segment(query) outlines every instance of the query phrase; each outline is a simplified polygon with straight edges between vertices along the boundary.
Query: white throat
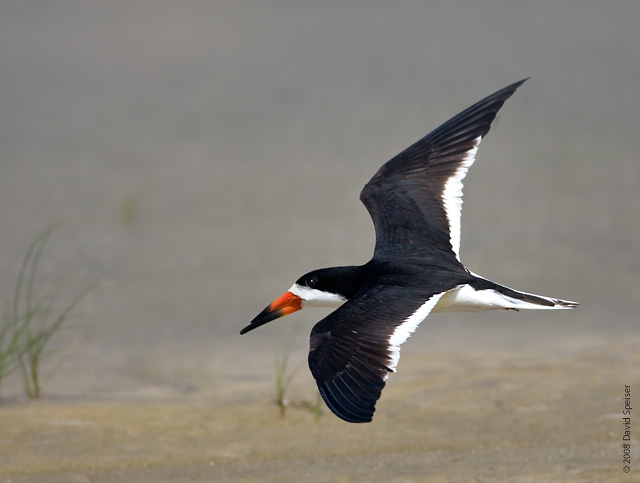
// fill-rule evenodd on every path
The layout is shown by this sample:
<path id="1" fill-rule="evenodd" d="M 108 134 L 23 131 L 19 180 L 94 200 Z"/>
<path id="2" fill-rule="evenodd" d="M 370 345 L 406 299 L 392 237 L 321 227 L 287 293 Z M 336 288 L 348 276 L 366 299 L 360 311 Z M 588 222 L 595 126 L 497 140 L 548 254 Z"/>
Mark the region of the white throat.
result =
<path id="1" fill-rule="evenodd" d="M 288 291 L 302 299 L 302 305 L 325 307 L 338 307 L 346 301 L 346 298 L 340 295 L 322 291 L 294 283 Z"/>

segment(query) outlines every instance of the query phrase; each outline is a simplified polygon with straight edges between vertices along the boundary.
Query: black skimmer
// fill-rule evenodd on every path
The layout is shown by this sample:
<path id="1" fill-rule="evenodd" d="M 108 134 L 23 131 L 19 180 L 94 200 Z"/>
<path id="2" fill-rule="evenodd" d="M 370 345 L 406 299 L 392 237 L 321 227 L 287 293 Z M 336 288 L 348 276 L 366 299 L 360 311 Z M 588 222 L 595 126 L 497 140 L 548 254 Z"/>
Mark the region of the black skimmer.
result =
<path id="1" fill-rule="evenodd" d="M 463 111 L 384 164 L 362 190 L 360 198 L 374 221 L 376 241 L 373 258 L 366 265 L 326 268 L 311 271 L 299 278 L 286 293 L 269 305 L 239 333 L 244 334 L 277 318 L 314 305 L 339 307 L 313 327 L 310 338 L 309 366 L 327 406 L 339 417 L 348 422 L 370 422 L 389 373 L 396 371 L 401 345 L 431 312 L 539 309 L 566 309 L 577 307 L 577 303 L 518 291 L 498 284 L 472 273 L 461 263 L 459 254 L 462 181 L 473 162 L 479 145 L 504 103 L 526 79 L 500 90 Z"/>

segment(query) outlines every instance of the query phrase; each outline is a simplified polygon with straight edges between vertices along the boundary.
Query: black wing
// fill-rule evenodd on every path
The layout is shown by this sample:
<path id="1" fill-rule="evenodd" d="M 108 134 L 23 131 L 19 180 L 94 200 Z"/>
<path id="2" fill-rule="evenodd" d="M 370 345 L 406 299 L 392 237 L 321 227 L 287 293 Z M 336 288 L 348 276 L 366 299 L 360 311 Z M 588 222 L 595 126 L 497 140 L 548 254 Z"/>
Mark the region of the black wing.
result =
<path id="1" fill-rule="evenodd" d="M 318 385 L 321 394 L 328 407 L 339 417 L 348 422 L 370 422 L 375 409 L 375 405 L 380 396 L 389 372 L 395 371 L 399 356 L 400 346 L 428 314 L 444 292 L 436 294 L 418 288 L 377 285 L 362 290 L 353 298 L 314 326 L 310 339 L 309 367 Z"/>
<path id="2" fill-rule="evenodd" d="M 502 105 L 526 79 L 502 89 L 470 107 L 442 125 L 383 165 L 362 190 L 360 198 L 372 217 L 376 233 L 375 257 L 422 255 L 436 251 L 445 251 L 459 259 L 461 197 L 462 193 L 462 180 L 474 160 L 478 145 L 489 130 L 491 124 Z"/>

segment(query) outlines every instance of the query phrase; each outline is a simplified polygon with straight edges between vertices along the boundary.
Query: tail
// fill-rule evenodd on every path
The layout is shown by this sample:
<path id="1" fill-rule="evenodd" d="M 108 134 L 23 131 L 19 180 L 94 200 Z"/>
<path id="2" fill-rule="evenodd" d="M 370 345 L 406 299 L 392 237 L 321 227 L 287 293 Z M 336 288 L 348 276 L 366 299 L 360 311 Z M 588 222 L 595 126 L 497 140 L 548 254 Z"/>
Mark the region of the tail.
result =
<path id="1" fill-rule="evenodd" d="M 489 299 L 491 303 L 496 309 L 526 310 L 531 309 L 535 310 L 544 309 L 569 309 L 577 307 L 580 303 L 522 292 L 509 288 L 479 277 L 468 285 L 479 294 L 481 293 Z"/>

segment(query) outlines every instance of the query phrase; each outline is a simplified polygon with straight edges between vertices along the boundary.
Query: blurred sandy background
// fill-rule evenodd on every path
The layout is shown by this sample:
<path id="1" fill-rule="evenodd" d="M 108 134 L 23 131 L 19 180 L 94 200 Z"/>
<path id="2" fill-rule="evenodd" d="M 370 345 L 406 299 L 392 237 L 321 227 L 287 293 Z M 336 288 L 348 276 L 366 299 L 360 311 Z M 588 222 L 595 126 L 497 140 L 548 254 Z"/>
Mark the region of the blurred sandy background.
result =
<path id="1" fill-rule="evenodd" d="M 62 221 L 44 251 L 38 283 L 43 287 L 65 284 L 69 297 L 97 278 L 101 284 L 82 302 L 69 326 L 52 342 L 43 402 L 28 405 L 17 379 L 5 380 L 0 395 L 0 428 L 14 424 L 0 441 L 0 481 L 189 481 L 267 479 L 368 480 L 359 469 L 373 468 L 384 481 L 604 481 L 591 470 L 600 468 L 608 481 L 634 481 L 622 471 L 618 414 L 624 383 L 640 388 L 637 302 L 640 298 L 638 241 L 640 102 L 640 3 L 629 1 L 512 2 L 508 1 L 354 2 L 93 2 L 0 0 L 0 299 L 10 298 L 27 245 L 50 224 Z M 240 338 L 237 331 L 303 273 L 316 267 L 367 262 L 375 244 L 372 223 L 358 199 L 359 191 L 382 163 L 453 115 L 501 87 L 527 76 L 532 76 L 505 105 L 465 181 L 461 256 L 469 269 L 514 288 L 582 302 L 580 309 L 564 312 L 437 315 L 427 320 L 405 346 L 398 374 L 390 379 L 370 429 L 354 429 L 325 412 L 319 424 L 298 408 L 280 422 L 273 402 L 274 361 L 286 334 L 299 324 L 291 367 L 302 364 L 291 385 L 292 400 L 315 400 L 314 387 L 305 365 L 308 331 L 324 312 L 307 310 Z M 161 450 L 152 430 L 125 459 L 126 441 L 92 438 L 122 424 L 144 424 L 126 408 L 151 416 L 151 426 L 173 421 L 175 431 L 186 430 L 202 454 L 203 473 L 190 473 L 188 455 L 174 463 L 163 455 L 192 447 L 179 437 Z M 499 410 L 477 413 L 465 406 L 451 418 L 465 425 L 465 445 L 432 447 L 447 430 L 445 418 L 420 412 L 422 399 L 406 389 L 409 382 L 449 409 L 464 400 L 505 400 Z M 394 450 L 370 450 L 347 459 L 348 449 L 372 438 L 394 438 L 388 445 L 415 455 L 403 474 L 379 457 Z M 554 400 L 567 414 L 557 422 L 565 439 L 541 421 L 560 417 L 549 401 L 521 406 L 544 409 L 511 411 L 509 400 L 522 389 Z M 293 449 L 326 455 L 303 466 L 273 464 Z M 499 424 L 515 412 L 523 426 L 517 434 L 527 444 L 510 446 L 512 432 Z M 281 432 L 290 443 L 261 452 L 260 435 Z M 209 435 L 234 434 L 237 439 L 208 440 L 186 416 L 195 414 Z M 483 438 L 496 430 L 493 458 L 482 457 Z M 55 451 L 69 453 L 88 451 L 66 467 Z M 591 445 L 572 460 L 571 444 Z M 88 429 L 77 443 L 68 426 Z M 336 445 L 317 449 L 323 433 Z M 474 426 L 474 421 L 497 421 L 490 429 Z M 551 459 L 546 476 L 534 475 Z M 401 406 L 407 421 L 394 418 Z M 316 430 L 314 447 L 306 440 Z"/>

